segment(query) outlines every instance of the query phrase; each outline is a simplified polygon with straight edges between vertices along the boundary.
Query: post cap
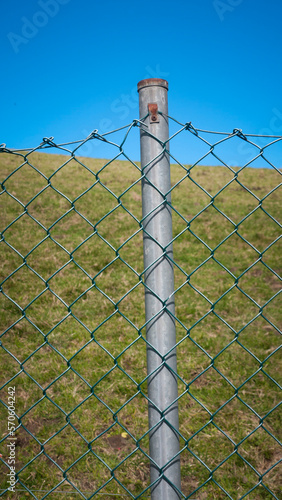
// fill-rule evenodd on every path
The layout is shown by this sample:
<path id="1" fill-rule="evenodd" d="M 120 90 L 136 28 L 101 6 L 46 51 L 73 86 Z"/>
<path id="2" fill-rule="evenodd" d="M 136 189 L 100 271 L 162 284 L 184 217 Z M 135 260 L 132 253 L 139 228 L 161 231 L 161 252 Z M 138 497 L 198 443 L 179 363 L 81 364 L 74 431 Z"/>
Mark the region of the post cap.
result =
<path id="1" fill-rule="evenodd" d="M 149 78 L 151 79 L 146 79 L 142 80 L 137 84 L 137 88 L 138 92 L 143 88 L 146 87 L 155 86 L 164 87 L 167 91 L 168 89 L 168 83 L 166 80 L 162 79 L 154 78 Z"/>

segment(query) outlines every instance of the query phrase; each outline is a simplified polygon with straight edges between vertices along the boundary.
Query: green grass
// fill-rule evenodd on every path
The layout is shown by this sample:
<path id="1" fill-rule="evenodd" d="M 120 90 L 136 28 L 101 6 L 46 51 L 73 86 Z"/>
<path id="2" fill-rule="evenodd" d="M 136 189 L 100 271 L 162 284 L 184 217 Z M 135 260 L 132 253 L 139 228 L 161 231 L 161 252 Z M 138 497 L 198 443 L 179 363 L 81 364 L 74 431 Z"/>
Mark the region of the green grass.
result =
<path id="1" fill-rule="evenodd" d="M 144 288 L 140 278 L 143 268 L 142 235 L 138 221 L 142 218 L 140 170 L 129 162 L 116 160 L 100 171 L 106 161 L 91 159 L 72 160 L 59 169 L 70 157 L 32 153 L 25 164 L 5 181 L 5 190 L 0 197 L 2 240 L 0 244 L 1 296 L 0 401 L 7 403 L 9 385 L 16 387 L 16 409 L 21 425 L 16 432 L 17 469 L 21 483 L 34 492 L 34 496 L 18 484 L 16 494 L 4 493 L 3 497 L 9 499 L 41 498 L 66 477 L 66 481 L 57 488 L 65 494 L 51 493 L 48 498 L 76 499 L 82 497 L 69 491 L 82 490 L 87 498 L 95 491 L 102 488 L 96 498 L 131 497 L 122 485 L 135 497 L 144 498 L 150 493 L 141 494 L 149 485 L 149 460 L 143 452 L 149 453 L 146 392 L 146 362 Z M 237 178 L 249 191 L 234 181 L 221 191 L 234 176 L 226 167 L 195 166 L 189 179 L 184 168 L 172 164 L 172 193 L 175 276 L 176 329 L 178 346 L 179 403 L 182 491 L 189 498 L 217 500 L 228 498 L 221 487 L 235 500 L 247 495 L 248 500 L 263 500 L 276 498 L 261 485 L 257 486 L 262 475 L 263 484 L 278 498 L 281 492 L 281 471 L 278 464 L 281 434 L 281 414 L 276 406 L 279 402 L 281 377 L 281 359 L 277 350 L 280 344 L 281 308 L 279 275 L 282 260 L 281 241 L 271 245 L 279 236 L 279 225 L 260 208 L 247 217 L 263 198 L 262 208 L 277 221 L 281 215 L 279 189 L 266 196 L 280 181 L 279 173 L 269 169 L 244 169 Z M 5 179 L 23 162 L 20 156 L 2 154 L 0 158 L 1 179 Z M 0 403 L 0 454 L 7 460 L 7 409 Z M 0 464 L 0 488 L 7 488 L 7 467 L 2 460 Z M 214 204 L 202 212 L 211 199 L 195 182 L 215 197 Z M 213 471 L 213 478 L 192 495 L 210 476 L 207 466 Z"/>

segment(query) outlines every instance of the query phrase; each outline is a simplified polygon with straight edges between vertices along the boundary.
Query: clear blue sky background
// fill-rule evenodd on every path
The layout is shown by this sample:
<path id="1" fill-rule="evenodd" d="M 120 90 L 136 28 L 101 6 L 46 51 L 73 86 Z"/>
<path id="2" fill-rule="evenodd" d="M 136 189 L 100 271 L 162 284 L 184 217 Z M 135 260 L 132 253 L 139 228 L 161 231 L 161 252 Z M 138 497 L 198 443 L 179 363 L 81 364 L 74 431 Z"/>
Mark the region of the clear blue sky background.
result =
<path id="1" fill-rule="evenodd" d="M 138 117 L 137 81 L 147 77 L 160 77 L 169 80 L 169 112 L 177 119 L 203 129 L 229 131 L 239 127 L 246 133 L 282 134 L 281 40 L 282 0 L 149 0 L 102 0 L 11 0 L 3 3 L 1 11 L 1 108 L 0 141 L 11 148 L 32 147 L 38 145 L 45 136 L 54 136 L 57 143 L 83 138 L 96 127 L 102 133 L 126 124 Z M 239 147 L 237 138 L 236 147 L 226 146 L 226 160 L 233 164 L 246 162 L 251 153 L 245 145 Z M 179 159 L 188 163 L 193 160 L 193 151 L 189 150 L 184 137 L 177 143 Z M 139 146 L 136 134 L 129 145 L 129 152 L 136 161 L 139 157 Z M 83 151 L 91 156 L 108 156 L 101 145 L 88 148 Z M 281 167 L 281 147 L 275 146 L 272 158 L 276 160 L 276 166 Z"/>

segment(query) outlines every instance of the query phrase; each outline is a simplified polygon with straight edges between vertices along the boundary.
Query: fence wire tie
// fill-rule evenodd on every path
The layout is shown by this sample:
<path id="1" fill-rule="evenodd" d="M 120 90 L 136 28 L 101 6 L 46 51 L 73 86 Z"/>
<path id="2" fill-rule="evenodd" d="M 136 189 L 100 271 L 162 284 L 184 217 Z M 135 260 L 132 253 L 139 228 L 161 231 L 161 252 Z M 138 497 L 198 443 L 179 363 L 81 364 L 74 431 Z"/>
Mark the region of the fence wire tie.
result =
<path id="1" fill-rule="evenodd" d="M 147 129 L 149 128 L 147 124 L 146 124 L 144 120 L 146 120 L 148 118 L 149 114 L 149 112 L 145 117 L 140 120 L 136 120 L 140 123 L 140 130 L 141 128 L 141 131 L 143 126 L 147 128 Z"/>
<path id="2" fill-rule="evenodd" d="M 134 119 L 132 123 L 132 126 L 136 126 L 140 128 L 142 128 L 142 124 L 143 125 L 148 128 L 148 125 L 143 122 L 143 121 L 136 119 Z"/>
<path id="3" fill-rule="evenodd" d="M 53 147 L 58 147 L 56 143 L 53 142 L 54 138 L 52 135 L 51 137 L 47 138 L 49 137 L 43 137 L 42 142 L 43 140 L 42 145 L 49 145 Z"/>
<path id="4" fill-rule="evenodd" d="M 84 142 L 85 142 L 91 139 L 94 139 L 98 136 L 96 135 L 100 135 L 98 133 L 98 129 L 94 129 L 87 137 Z"/>
<path id="5" fill-rule="evenodd" d="M 99 134 L 99 132 L 97 128 L 96 130 L 95 130 L 91 133 L 87 139 L 97 139 L 103 142 L 107 142 L 108 144 L 108 141 L 103 135 Z"/>
<path id="6" fill-rule="evenodd" d="M 191 122 L 187 123 L 185 125 L 185 130 L 188 130 L 195 135 L 198 136 L 198 132 L 192 124 Z"/>
<path id="7" fill-rule="evenodd" d="M 246 141 L 248 141 L 247 137 L 242 133 L 242 129 L 239 129 L 235 128 L 230 136 L 235 135 L 236 135 L 242 139 Z"/>
<path id="8" fill-rule="evenodd" d="M 6 152 L 9 150 L 6 149 L 6 145 L 7 144 L 4 143 L 0 144 L 0 152 Z"/>

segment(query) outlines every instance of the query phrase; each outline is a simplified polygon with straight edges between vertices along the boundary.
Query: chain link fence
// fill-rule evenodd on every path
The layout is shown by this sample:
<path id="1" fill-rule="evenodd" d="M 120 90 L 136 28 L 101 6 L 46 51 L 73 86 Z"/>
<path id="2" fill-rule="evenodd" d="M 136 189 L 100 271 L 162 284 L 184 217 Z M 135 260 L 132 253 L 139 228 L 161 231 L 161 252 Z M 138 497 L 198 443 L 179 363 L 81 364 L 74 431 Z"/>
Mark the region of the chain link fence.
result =
<path id="1" fill-rule="evenodd" d="M 45 138 L 37 148 L 20 151 L 1 146 L 1 235 L 0 434 L 0 496 L 7 499 L 42 498 L 161 498 L 158 487 L 164 485 L 164 498 L 203 499 L 281 499 L 281 415 L 279 405 L 281 369 L 280 347 L 281 249 L 280 217 L 281 166 L 273 163 L 271 151 L 281 149 L 281 137 L 247 135 L 236 128 L 231 134 L 201 130 L 188 123 L 181 123 L 160 109 L 149 109 L 147 114 L 118 130 L 102 135 L 96 130 L 85 139 L 67 144 L 56 144 L 53 138 Z M 142 166 L 127 155 L 128 143 L 141 132 L 158 150 L 152 158 L 143 160 Z M 232 144 L 235 155 L 239 144 L 246 143 L 253 156 L 240 167 L 231 166 L 226 158 L 225 146 Z M 171 165 L 171 185 L 163 191 L 151 178 L 159 164 L 169 158 Z M 161 243 L 164 227 L 159 224 L 155 236 L 147 222 L 165 213 L 172 221 L 172 233 Z M 106 160 L 82 157 L 83 145 L 98 142 L 104 147 Z M 164 340 L 164 320 L 175 335 L 173 344 L 156 347 L 149 331 L 152 325 L 156 326 L 157 342 Z M 162 281 L 172 272 L 170 293 L 156 292 L 150 281 L 154 270 Z M 187 163 L 200 145 L 202 153 L 189 165 L 176 159 L 179 137 L 187 144 Z M 174 131 L 167 141 L 155 133 L 153 115 L 158 123 L 165 120 Z M 154 244 L 159 253 L 146 264 L 147 242 Z M 150 188 L 149 200 L 153 207 L 144 212 L 144 189 Z M 145 311 L 144 294 L 154 310 Z M 218 161 L 218 166 L 207 167 L 211 159 Z M 150 383 L 158 385 L 150 394 Z"/>

